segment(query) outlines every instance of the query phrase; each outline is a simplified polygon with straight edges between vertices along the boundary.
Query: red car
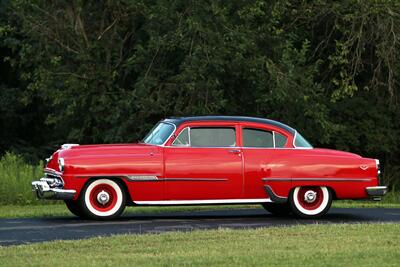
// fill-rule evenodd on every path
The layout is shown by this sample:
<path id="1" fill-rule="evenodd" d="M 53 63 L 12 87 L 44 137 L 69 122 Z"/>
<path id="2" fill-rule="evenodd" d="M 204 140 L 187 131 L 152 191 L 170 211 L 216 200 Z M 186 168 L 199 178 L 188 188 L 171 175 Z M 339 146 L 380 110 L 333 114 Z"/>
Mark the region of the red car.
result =
<path id="1" fill-rule="evenodd" d="M 95 219 L 108 219 L 117 217 L 122 213 L 126 205 L 190 205 L 259 203 L 272 214 L 287 214 L 291 213 L 304 218 L 313 218 L 323 216 L 329 209 L 333 199 L 359 199 L 372 198 L 378 201 L 386 192 L 388 188 L 379 185 L 379 161 L 347 152 L 325 149 L 314 148 L 295 129 L 276 121 L 261 118 L 217 116 L 171 118 L 159 122 L 142 141 L 136 144 L 90 145 L 65 144 L 49 158 L 45 171 L 45 177 L 31 183 L 38 198 L 57 199 L 64 200 L 70 211 L 78 216 Z"/>

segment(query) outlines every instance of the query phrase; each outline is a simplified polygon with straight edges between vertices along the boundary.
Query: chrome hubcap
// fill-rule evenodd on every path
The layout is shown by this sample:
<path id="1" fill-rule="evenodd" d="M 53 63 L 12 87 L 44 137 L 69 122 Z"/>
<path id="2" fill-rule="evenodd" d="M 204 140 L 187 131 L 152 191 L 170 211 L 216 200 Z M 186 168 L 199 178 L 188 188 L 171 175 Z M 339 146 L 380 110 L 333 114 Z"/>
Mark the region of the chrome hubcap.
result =
<path id="1" fill-rule="evenodd" d="M 110 198 L 109 194 L 103 190 L 103 191 L 100 192 L 97 196 L 97 200 L 100 204 L 104 205 L 109 202 Z"/>
<path id="2" fill-rule="evenodd" d="M 316 199 L 317 193 L 311 190 L 307 191 L 304 195 L 304 199 L 307 203 L 311 203 L 315 201 Z"/>

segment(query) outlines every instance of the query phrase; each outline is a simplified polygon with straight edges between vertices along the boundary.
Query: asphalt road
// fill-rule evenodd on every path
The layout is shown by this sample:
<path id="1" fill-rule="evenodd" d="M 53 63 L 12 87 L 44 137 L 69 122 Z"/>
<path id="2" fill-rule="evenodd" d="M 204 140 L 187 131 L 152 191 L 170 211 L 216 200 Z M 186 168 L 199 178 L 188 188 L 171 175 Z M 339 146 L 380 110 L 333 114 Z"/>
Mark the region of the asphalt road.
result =
<path id="1" fill-rule="evenodd" d="M 400 209 L 366 208 L 360 209 L 332 209 L 324 218 L 317 220 L 303 220 L 290 217 L 276 217 L 261 209 L 244 209 L 165 213 L 132 215 L 128 214 L 117 220 L 107 222 L 82 220 L 76 217 L 36 218 L 10 219 L 0 219 L 0 246 L 4 246 L 47 241 L 56 240 L 66 240 L 87 238 L 97 236 L 105 236 L 117 234 L 134 234 L 155 233 L 174 231 L 188 231 L 199 229 L 234 228 L 252 228 L 295 225 L 299 224 L 359 223 L 400 222 Z"/>

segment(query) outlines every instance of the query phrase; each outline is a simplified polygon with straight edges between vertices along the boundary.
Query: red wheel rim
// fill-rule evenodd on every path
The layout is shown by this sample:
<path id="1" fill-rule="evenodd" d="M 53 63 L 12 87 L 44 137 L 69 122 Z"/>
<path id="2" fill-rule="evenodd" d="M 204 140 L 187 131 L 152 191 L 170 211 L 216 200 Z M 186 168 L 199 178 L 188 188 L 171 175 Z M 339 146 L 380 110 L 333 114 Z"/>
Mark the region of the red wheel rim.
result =
<path id="1" fill-rule="evenodd" d="M 90 195 L 90 202 L 92 206 L 92 207 L 101 212 L 106 212 L 114 208 L 117 202 L 117 193 L 115 189 L 111 186 L 107 184 L 100 184 L 98 185 L 97 185 L 91 190 Z M 98 201 L 98 195 L 103 192 L 104 194 L 104 192 L 108 194 L 109 198 L 108 202 L 103 204 Z"/>
<path id="2" fill-rule="evenodd" d="M 297 198 L 300 205 L 305 209 L 310 210 L 314 210 L 318 208 L 319 208 L 323 201 L 324 197 L 322 189 L 319 187 L 301 187 L 298 192 Z M 312 194 L 314 193 L 316 194 L 314 199 L 310 199 L 306 200 L 306 195 Z"/>

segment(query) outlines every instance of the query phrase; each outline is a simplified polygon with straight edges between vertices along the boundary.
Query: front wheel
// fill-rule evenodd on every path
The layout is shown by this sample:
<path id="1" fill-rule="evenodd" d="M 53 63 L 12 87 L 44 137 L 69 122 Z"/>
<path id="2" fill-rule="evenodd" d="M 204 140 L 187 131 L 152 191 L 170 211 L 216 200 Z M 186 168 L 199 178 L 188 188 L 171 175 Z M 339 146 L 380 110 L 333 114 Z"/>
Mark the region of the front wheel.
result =
<path id="1" fill-rule="evenodd" d="M 291 193 L 289 197 L 290 207 L 294 214 L 302 218 L 319 218 L 327 213 L 332 203 L 332 194 L 330 190 L 326 187 L 314 186 L 306 186 L 302 187 L 296 187 Z"/>
<path id="2" fill-rule="evenodd" d="M 118 217 L 123 211 L 125 207 L 126 198 L 125 193 L 123 189 L 120 184 L 115 181 L 108 179 L 100 179 L 89 182 L 84 188 L 79 199 L 82 210 L 84 216 L 90 219 L 104 220 Z"/>

